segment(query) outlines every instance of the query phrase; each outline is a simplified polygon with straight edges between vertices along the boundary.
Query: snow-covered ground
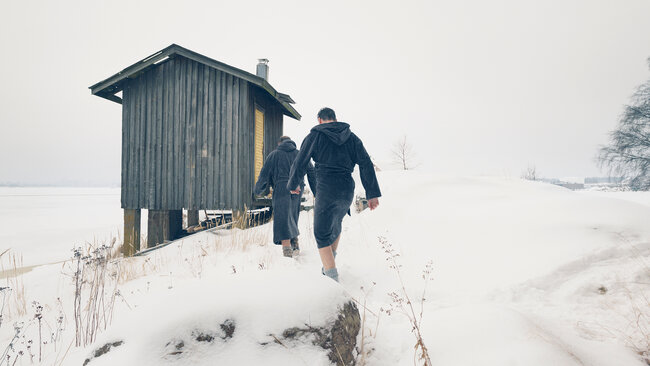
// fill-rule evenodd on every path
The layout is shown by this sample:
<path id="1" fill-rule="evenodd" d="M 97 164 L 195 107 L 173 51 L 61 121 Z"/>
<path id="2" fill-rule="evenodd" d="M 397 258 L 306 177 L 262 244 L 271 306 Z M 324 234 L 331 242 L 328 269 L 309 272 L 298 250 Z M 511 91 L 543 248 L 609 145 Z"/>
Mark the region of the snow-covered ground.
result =
<path id="1" fill-rule="evenodd" d="M 596 195 L 596 196 L 613 198 L 642 204 L 650 207 L 650 191 L 615 191 L 607 190 L 591 189 L 580 191 L 579 192 L 587 194 Z"/>
<path id="2" fill-rule="evenodd" d="M 122 338 L 125 343 L 107 355 L 90 361 L 89 365 L 129 364 L 146 365 L 173 364 L 250 364 L 315 365 L 328 364 L 323 351 L 305 344 L 284 347 L 269 341 L 269 336 L 288 326 L 320 322 L 333 315 L 330 309 L 349 295 L 365 305 L 364 349 L 366 365 L 413 365 L 415 340 L 408 318 L 398 311 L 391 312 L 391 291 L 404 297 L 396 271 L 390 268 L 380 241 L 381 236 L 398 252 L 404 286 L 419 315 L 423 286 L 422 272 L 430 260 L 433 264 L 433 280 L 428 284 L 422 315 L 422 334 L 434 365 L 567 365 L 645 365 L 637 352 L 648 350 L 650 281 L 650 209 L 646 195 L 620 193 L 620 198 L 592 192 L 576 192 L 544 183 L 502 178 L 442 178 L 419 172 L 382 172 L 378 175 L 383 194 L 377 211 L 366 210 L 346 218 L 337 260 L 341 281 L 340 286 L 320 276 L 320 264 L 311 229 L 312 212 L 304 212 L 301 217 L 301 256 L 296 260 L 281 257 L 280 249 L 271 244 L 271 224 L 243 230 L 198 233 L 143 257 L 127 259 L 111 265 L 121 272 L 112 323 L 95 344 L 84 348 L 69 347 L 74 338 L 72 264 L 40 266 L 20 277 L 25 290 L 26 314 L 18 315 L 16 303 L 10 301 L 0 328 L 0 353 L 13 336 L 13 322 L 23 320 L 24 341 L 38 339 L 32 300 L 44 305 L 43 318 L 56 333 L 58 315 L 63 311 L 65 327 L 59 338 L 43 346 L 44 364 L 80 365 L 97 346 Z M 214 346 L 192 345 L 194 353 L 168 358 L 168 341 L 188 333 L 202 324 L 216 324 L 232 318 L 240 327 L 231 340 Z M 62 253 L 43 254 L 35 263 L 66 257 L 76 238 L 61 247 Z M 16 236 L 13 246 L 28 254 L 31 231 Z M 100 224 L 120 226 L 119 212 Z M 3 210 L 1 219 L 10 214 L 12 222 L 24 219 Z M 31 363 L 26 355 L 16 365 Z M 11 287 L 18 281 L 7 279 Z M 116 207 L 100 209 L 114 212 Z"/>

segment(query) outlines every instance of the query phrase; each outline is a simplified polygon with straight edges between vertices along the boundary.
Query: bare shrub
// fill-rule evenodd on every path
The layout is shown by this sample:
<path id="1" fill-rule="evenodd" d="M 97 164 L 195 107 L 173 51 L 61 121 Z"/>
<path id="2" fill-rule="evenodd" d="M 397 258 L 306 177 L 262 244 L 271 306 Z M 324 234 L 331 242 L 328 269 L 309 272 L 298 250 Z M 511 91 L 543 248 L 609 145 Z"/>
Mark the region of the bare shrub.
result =
<path id="1" fill-rule="evenodd" d="M 50 332 L 51 334 L 50 343 L 53 344 L 55 353 L 57 350 L 57 346 L 61 339 L 63 331 L 65 330 L 66 321 L 66 317 L 63 309 L 63 305 L 60 298 L 57 298 L 58 315 L 55 322 L 56 326 L 55 330 Z"/>
<path id="2" fill-rule="evenodd" d="M 34 310 L 34 318 L 38 323 L 38 354 L 39 356 L 38 359 L 40 363 L 42 360 L 42 343 L 43 345 L 42 336 L 42 332 L 43 310 L 43 306 L 39 302 L 35 301 L 31 303 Z"/>
<path id="3" fill-rule="evenodd" d="M 412 169 L 416 166 L 415 158 L 415 154 L 413 146 L 407 141 L 407 137 L 403 136 L 402 138 L 394 143 L 392 151 L 393 159 L 396 163 L 400 164 L 403 170 L 407 170 Z"/>
<path id="4" fill-rule="evenodd" d="M 20 351 L 17 347 L 17 343 L 19 339 L 23 336 L 24 323 L 14 323 L 14 335 L 8 344 L 5 348 L 0 358 L 0 366 L 4 364 L 9 365 L 15 364 L 19 358 L 23 356 L 24 352 L 22 349 Z M 13 362 L 11 361 L 13 357 Z"/>
<path id="5" fill-rule="evenodd" d="M 521 175 L 521 178 L 527 180 L 536 181 L 538 178 L 535 165 L 529 165 L 526 169 Z"/>
<path id="6" fill-rule="evenodd" d="M 85 346 L 93 342 L 100 330 L 105 330 L 111 322 L 115 300 L 119 293 L 117 286 L 119 282 L 119 260 L 112 257 L 115 238 L 109 245 L 102 245 L 85 251 L 81 248 L 74 248 L 73 263 L 74 271 L 72 276 L 75 288 L 75 294 L 73 308 L 75 327 L 75 346 Z"/>
<path id="7" fill-rule="evenodd" d="M 401 255 L 393 248 L 391 243 L 384 237 L 380 236 L 378 239 L 386 255 L 386 259 L 389 263 L 389 268 L 393 269 L 398 277 L 401 288 L 397 291 L 392 292 L 388 294 L 392 299 L 389 309 L 381 309 L 381 311 L 386 312 L 389 316 L 395 312 L 401 313 L 407 317 L 412 327 L 412 331 L 416 338 L 416 342 L 414 346 L 414 357 L 418 360 L 422 362 L 424 366 L 432 366 L 428 349 L 424 342 L 421 329 L 425 298 L 427 286 L 432 277 L 432 270 L 433 266 L 431 261 L 427 263 L 422 273 L 422 277 L 424 284 L 422 294 L 419 300 L 420 306 L 420 311 L 416 311 L 404 283 L 401 270 L 402 265 L 398 263 L 398 257 Z"/>
<path id="8" fill-rule="evenodd" d="M 37 300 L 31 303 L 32 314 L 18 322 L 14 322 L 14 336 L 5 347 L 0 358 L 0 366 L 14 366 L 22 357 L 29 357 L 29 363 L 31 364 L 43 362 L 49 350 L 53 347 L 55 353 L 57 350 L 57 345 L 60 341 L 62 333 L 65 327 L 65 317 L 62 311 L 60 300 L 57 300 L 59 304 L 59 315 L 56 321 L 56 330 L 53 331 L 46 318 L 48 309 L 48 306 L 42 306 Z"/>

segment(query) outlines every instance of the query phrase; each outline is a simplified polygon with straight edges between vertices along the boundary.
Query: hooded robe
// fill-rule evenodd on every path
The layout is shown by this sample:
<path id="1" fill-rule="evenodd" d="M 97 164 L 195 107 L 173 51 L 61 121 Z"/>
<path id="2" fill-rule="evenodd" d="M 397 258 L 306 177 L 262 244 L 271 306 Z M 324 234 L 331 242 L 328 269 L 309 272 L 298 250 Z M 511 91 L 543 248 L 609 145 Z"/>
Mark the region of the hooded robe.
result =
<path id="1" fill-rule="evenodd" d="M 292 166 L 287 187 L 292 190 L 299 186 L 309 168 L 311 159 L 315 161 L 316 184 L 317 195 L 315 199 L 314 214 L 314 234 L 319 248 L 327 247 L 337 239 L 341 232 L 342 220 L 353 202 L 355 185 L 352 175 L 355 165 L 359 165 L 361 180 L 368 199 L 380 197 L 381 195 L 373 164 L 360 139 L 350 131 L 349 124 L 342 122 L 331 122 L 318 125 L 312 128 L 309 135 L 304 139 L 299 153 Z"/>
<path id="2" fill-rule="evenodd" d="M 272 200 L 273 216 L 273 242 L 280 245 L 282 240 L 287 240 L 298 237 L 299 233 L 298 227 L 298 223 L 302 193 L 299 195 L 294 195 L 286 188 L 291 166 L 298 153 L 295 142 L 291 140 L 285 140 L 273 151 L 267 157 L 254 188 L 255 195 L 262 195 L 269 187 L 273 188 Z M 309 165 L 306 169 L 310 186 L 315 196 L 315 178 L 313 174 L 313 166 Z M 300 183 L 301 191 L 304 186 L 304 178 Z"/>

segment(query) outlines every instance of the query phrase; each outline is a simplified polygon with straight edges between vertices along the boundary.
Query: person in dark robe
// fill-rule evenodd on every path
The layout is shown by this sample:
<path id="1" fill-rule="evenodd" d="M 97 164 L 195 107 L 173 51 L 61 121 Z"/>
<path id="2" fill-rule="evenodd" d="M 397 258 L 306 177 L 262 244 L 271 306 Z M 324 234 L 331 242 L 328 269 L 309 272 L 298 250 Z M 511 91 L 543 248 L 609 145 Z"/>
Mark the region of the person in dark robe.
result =
<path id="1" fill-rule="evenodd" d="M 337 121 L 335 113 L 331 108 L 322 108 L 318 114 L 318 125 L 312 128 L 308 136 L 304 139 L 299 153 L 292 166 L 287 187 L 292 193 L 298 195 L 301 191 L 301 183 L 309 168 L 311 159 L 314 159 L 318 195 L 315 199 L 314 212 L 314 233 L 323 266 L 322 273 L 338 282 L 338 272 L 334 263 L 342 228 L 342 220 L 349 212 L 354 196 L 355 183 L 351 174 L 358 164 L 362 183 L 365 190 L 369 208 L 373 210 L 378 207 L 381 194 L 373 164 L 360 138 L 350 131 L 349 124 Z"/>
<path id="2" fill-rule="evenodd" d="M 272 197 L 273 219 L 273 239 L 274 243 L 282 246 L 284 256 L 289 257 L 299 254 L 298 234 L 299 235 L 298 223 L 302 195 L 291 194 L 286 187 L 289 178 L 290 168 L 298 153 L 295 142 L 286 136 L 282 136 L 276 149 L 268 155 L 260 173 L 254 188 L 254 194 L 261 195 L 269 188 L 273 189 Z M 313 166 L 307 166 L 306 170 L 310 186 L 315 196 L 315 176 L 313 172 Z M 298 185 L 304 189 L 304 179 Z"/>

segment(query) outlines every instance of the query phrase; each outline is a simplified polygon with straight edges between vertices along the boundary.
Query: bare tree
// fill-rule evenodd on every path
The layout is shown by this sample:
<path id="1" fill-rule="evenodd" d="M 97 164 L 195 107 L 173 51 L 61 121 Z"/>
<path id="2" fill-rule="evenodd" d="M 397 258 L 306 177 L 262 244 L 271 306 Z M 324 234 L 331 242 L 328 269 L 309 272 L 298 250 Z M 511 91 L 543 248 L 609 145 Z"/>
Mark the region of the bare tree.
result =
<path id="1" fill-rule="evenodd" d="M 597 159 L 601 166 L 609 168 L 610 172 L 630 178 L 630 187 L 635 190 L 650 190 L 650 79 L 643 84 L 633 94 L 630 105 L 626 105 L 623 113 L 620 118 L 618 128 L 610 133 L 610 144 L 601 147 Z"/>
<path id="2" fill-rule="evenodd" d="M 403 136 L 401 139 L 395 142 L 392 150 L 393 158 L 395 162 L 400 164 L 403 170 L 408 170 L 413 168 L 416 166 L 415 161 L 415 153 L 413 147 L 407 140 L 406 136 Z"/>
<path id="3" fill-rule="evenodd" d="M 535 165 L 529 165 L 526 170 L 522 173 L 521 178 L 523 179 L 530 180 L 534 181 L 537 180 L 537 176 L 536 167 Z"/>

